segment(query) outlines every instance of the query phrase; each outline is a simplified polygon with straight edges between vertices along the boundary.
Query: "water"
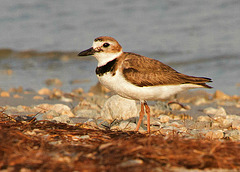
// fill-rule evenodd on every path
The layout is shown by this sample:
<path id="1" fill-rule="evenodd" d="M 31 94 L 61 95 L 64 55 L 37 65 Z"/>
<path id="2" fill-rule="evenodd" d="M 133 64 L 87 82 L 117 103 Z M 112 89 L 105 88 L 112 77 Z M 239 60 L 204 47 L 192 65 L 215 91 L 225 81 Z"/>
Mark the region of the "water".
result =
<path id="1" fill-rule="evenodd" d="M 10 1 L 1 1 L 0 12 L 0 48 L 8 48 L 20 51 L 26 50 L 49 51 L 80 51 L 90 47 L 94 38 L 103 35 L 112 36 L 118 40 L 123 47 L 124 51 L 130 51 L 151 57 L 159 60 L 170 65 L 179 71 L 191 75 L 211 77 L 215 81 L 211 84 L 215 89 L 219 89 L 229 94 L 240 94 L 240 88 L 235 85 L 240 82 L 240 28 L 240 1 L 236 0 L 220 0 L 216 1 L 198 0 L 170 0 L 162 1 L 154 0 L 150 1 L 138 0 L 127 1 L 127 0 L 118 1 L 108 0 L 97 1 L 55 0 L 32 0 Z M 45 58 L 34 58 L 28 59 L 16 58 L 0 59 L 0 66 L 3 71 L 6 67 L 6 63 L 13 71 L 13 75 L 9 76 L 1 72 L 0 77 L 1 83 L 0 88 L 6 89 L 20 85 L 26 88 L 38 89 L 44 86 L 44 80 L 48 78 L 57 77 L 63 81 L 62 89 L 68 91 L 75 87 L 83 87 L 87 90 L 92 85 L 98 81 L 93 72 L 97 61 L 89 60 L 71 59 L 67 62 Z M 90 81 L 73 85 L 69 82 L 75 79 L 86 79 Z"/>

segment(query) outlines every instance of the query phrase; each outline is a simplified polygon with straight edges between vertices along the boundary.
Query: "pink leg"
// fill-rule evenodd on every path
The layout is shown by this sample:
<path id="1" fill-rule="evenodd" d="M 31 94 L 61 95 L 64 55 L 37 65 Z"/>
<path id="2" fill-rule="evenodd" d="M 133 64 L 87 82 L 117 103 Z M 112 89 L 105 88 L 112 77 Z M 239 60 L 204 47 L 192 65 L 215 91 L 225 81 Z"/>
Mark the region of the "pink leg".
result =
<path id="1" fill-rule="evenodd" d="M 147 103 L 148 102 L 144 102 L 145 110 L 147 114 L 147 132 L 150 133 L 150 109 Z"/>
<path id="2" fill-rule="evenodd" d="M 144 114 L 144 103 L 141 102 L 141 110 L 139 114 L 139 120 L 137 124 L 137 126 L 135 130 L 136 131 L 138 131 L 142 121 Z"/>

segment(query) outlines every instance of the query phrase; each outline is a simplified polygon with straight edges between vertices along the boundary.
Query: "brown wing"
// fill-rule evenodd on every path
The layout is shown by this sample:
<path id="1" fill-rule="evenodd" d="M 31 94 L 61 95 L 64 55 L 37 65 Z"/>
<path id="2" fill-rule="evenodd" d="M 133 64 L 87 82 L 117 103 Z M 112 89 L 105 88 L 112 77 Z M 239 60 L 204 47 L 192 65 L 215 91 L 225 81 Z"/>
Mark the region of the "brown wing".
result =
<path id="1" fill-rule="evenodd" d="M 190 83 L 198 85 L 200 85 L 207 88 L 212 88 L 205 83 L 207 82 L 211 82 L 210 78 L 201 77 L 197 77 L 185 75 L 178 72 L 172 68 L 167 65 L 164 64 L 159 61 L 146 57 L 138 55 L 133 53 L 129 54 L 125 53 L 125 59 L 122 65 L 123 74 L 126 79 L 136 85 L 141 87 L 145 86 L 164 85 L 171 85 L 186 84 Z"/>

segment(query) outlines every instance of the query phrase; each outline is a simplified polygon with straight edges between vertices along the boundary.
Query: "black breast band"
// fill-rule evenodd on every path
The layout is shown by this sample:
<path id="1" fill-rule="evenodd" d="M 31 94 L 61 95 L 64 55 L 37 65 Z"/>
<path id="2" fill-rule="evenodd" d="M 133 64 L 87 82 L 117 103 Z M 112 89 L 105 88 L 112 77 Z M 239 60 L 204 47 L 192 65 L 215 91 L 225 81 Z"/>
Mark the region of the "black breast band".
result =
<path id="1" fill-rule="evenodd" d="M 114 77 L 115 73 L 115 69 L 114 71 L 117 60 L 117 58 L 115 58 L 115 59 L 102 66 L 96 68 L 96 71 L 95 71 L 98 76 L 101 76 L 108 72 L 113 72 L 112 74 Z"/>

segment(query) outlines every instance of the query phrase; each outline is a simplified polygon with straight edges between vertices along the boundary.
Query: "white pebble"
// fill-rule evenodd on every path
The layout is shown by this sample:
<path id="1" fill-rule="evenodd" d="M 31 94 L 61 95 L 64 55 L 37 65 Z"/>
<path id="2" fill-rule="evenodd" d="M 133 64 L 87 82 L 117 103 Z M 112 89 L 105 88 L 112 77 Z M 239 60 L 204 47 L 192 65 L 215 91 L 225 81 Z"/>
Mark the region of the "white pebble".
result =
<path id="1" fill-rule="evenodd" d="M 206 134 L 206 138 L 213 139 L 220 139 L 224 137 L 224 134 L 222 130 L 218 130 L 214 131 L 210 131 L 207 133 Z"/>
<path id="2" fill-rule="evenodd" d="M 169 116 L 165 115 L 161 115 L 158 117 L 160 122 L 162 123 L 166 123 L 169 122 L 170 118 Z"/>
<path id="3" fill-rule="evenodd" d="M 208 116 L 199 116 L 197 119 L 197 121 L 202 122 L 211 122 L 212 120 L 213 119 Z"/>

